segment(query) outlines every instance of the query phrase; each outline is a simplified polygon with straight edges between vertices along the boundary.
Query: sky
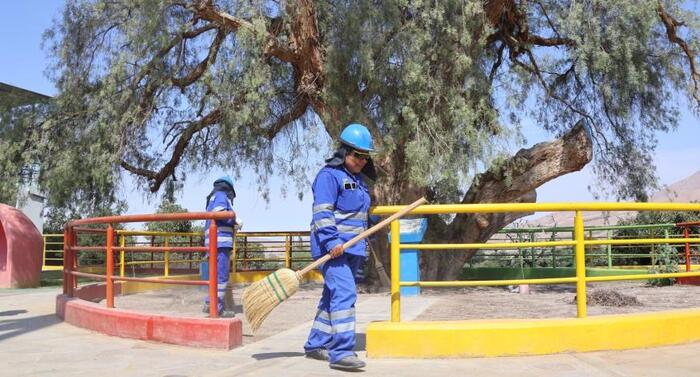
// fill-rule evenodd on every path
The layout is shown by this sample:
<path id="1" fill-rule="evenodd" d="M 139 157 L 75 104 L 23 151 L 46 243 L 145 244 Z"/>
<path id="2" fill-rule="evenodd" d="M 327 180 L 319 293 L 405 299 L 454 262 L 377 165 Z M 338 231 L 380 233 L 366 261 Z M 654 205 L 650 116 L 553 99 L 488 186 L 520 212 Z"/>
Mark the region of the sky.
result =
<path id="1" fill-rule="evenodd" d="M 28 0 L 20 1 L 0 0 L 0 81 L 12 85 L 49 95 L 56 95 L 56 89 L 44 73 L 49 62 L 48 54 L 41 46 L 43 32 L 52 25 L 52 20 L 60 15 L 64 0 Z M 272 177 L 270 184 L 272 193 L 269 204 L 258 193 L 252 172 L 248 171 L 236 183 L 237 199 L 234 203 L 234 209 L 244 222 L 244 231 L 280 231 L 307 230 L 310 218 L 311 200 L 311 190 L 300 202 L 293 192 L 285 198 L 278 188 L 285 177 Z M 677 132 L 669 134 L 661 134 L 655 156 L 657 171 L 662 185 L 671 184 L 700 170 L 699 154 L 700 126 L 698 119 L 684 112 Z M 568 174 L 538 188 L 538 202 L 595 201 L 587 187 L 594 181 L 589 167 L 579 172 Z M 202 211 L 213 180 L 220 176 L 229 173 L 224 171 L 189 173 L 187 183 L 178 198 L 179 204 L 191 211 Z M 160 200 L 159 196 L 145 196 L 142 190 L 135 186 L 128 178 L 121 189 L 123 196 L 128 199 L 129 214 L 153 213 Z M 535 127 L 526 127 L 523 131 L 529 143 L 528 147 L 535 143 L 553 138 Z M 599 201 L 611 201 L 612 198 L 601 197 Z M 323 161 L 319 158 L 319 168 Z"/>

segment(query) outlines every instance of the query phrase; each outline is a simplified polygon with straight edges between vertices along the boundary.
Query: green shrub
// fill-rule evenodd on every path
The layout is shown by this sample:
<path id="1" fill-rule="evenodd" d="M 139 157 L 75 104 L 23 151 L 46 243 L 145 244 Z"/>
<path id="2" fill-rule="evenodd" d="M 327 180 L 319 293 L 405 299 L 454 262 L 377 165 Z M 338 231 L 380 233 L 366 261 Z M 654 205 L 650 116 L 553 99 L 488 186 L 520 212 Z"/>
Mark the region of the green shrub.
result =
<path id="1" fill-rule="evenodd" d="M 679 262 L 676 250 L 667 244 L 662 244 L 657 250 L 657 254 L 655 264 L 647 271 L 652 274 L 674 273 L 679 271 L 678 266 Z M 648 283 L 653 286 L 667 286 L 675 284 L 675 278 L 659 278 L 657 279 L 649 279 Z"/>

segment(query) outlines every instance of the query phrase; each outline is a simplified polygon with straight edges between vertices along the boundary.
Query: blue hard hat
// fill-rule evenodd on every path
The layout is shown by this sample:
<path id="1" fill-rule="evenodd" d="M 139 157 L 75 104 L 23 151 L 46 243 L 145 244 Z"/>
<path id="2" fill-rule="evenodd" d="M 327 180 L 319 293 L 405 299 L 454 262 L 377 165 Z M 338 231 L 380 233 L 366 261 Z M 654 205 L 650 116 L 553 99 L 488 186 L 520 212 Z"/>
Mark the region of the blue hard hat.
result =
<path id="1" fill-rule="evenodd" d="M 352 123 L 345 127 L 340 136 L 340 141 L 345 144 L 357 150 L 365 152 L 373 152 L 374 148 L 371 134 L 367 128 L 363 125 L 358 123 Z"/>
<path id="2" fill-rule="evenodd" d="M 232 189 L 234 188 L 234 184 L 233 180 L 230 176 L 226 175 L 215 180 L 214 183 L 215 184 L 219 182 L 223 182 L 228 184 L 231 188 Z"/>

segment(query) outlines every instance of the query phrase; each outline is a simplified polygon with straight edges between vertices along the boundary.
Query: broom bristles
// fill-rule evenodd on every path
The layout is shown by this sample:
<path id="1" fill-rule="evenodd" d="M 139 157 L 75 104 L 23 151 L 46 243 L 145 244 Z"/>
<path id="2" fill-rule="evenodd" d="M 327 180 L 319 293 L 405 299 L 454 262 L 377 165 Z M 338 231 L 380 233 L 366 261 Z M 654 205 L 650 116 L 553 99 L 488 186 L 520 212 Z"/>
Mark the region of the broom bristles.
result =
<path id="1" fill-rule="evenodd" d="M 242 301 L 244 313 L 253 330 L 256 331 L 260 326 L 264 320 L 275 307 L 297 292 L 300 282 L 300 278 L 295 271 L 285 268 L 278 270 L 259 281 L 252 284 L 243 291 L 242 297 Z"/>

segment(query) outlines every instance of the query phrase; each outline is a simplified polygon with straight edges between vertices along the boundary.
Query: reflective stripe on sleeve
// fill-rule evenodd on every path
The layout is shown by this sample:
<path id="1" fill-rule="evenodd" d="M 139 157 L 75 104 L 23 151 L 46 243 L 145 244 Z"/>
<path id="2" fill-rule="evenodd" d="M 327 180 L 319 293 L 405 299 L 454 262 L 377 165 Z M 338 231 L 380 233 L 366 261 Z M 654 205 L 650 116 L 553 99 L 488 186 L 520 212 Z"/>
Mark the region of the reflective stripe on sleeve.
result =
<path id="1" fill-rule="evenodd" d="M 336 221 L 353 220 L 367 221 L 367 213 L 365 212 L 354 212 L 346 213 L 338 211 L 334 211 L 334 216 L 336 219 Z"/>
<path id="2" fill-rule="evenodd" d="M 328 226 L 335 226 L 336 224 L 335 219 L 331 218 L 324 218 L 314 221 L 313 226 L 313 230 L 317 230 Z"/>
<path id="3" fill-rule="evenodd" d="M 366 229 L 362 226 L 345 225 L 341 224 L 342 225 L 337 225 L 338 232 L 343 233 L 355 234 L 359 234 L 365 230 Z"/>
<path id="4" fill-rule="evenodd" d="M 332 204 L 320 204 L 312 207 L 312 212 L 315 214 L 321 212 L 333 212 L 335 208 L 336 207 Z"/>

